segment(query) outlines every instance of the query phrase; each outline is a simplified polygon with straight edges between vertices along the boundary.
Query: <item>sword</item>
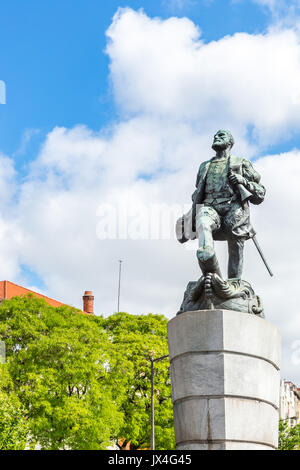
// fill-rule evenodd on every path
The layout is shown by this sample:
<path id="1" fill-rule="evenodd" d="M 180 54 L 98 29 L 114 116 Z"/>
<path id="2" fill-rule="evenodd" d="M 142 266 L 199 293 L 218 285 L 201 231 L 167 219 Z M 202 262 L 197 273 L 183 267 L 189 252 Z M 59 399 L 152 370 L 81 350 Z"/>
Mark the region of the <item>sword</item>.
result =
<path id="1" fill-rule="evenodd" d="M 241 184 L 237 184 L 238 189 L 240 194 L 243 207 L 244 207 L 248 204 L 247 200 L 248 202 L 249 197 L 251 197 L 251 193 Z M 256 234 L 255 234 L 251 237 L 258 251 L 260 256 L 264 263 L 271 277 L 273 277 L 273 274 L 263 254 L 259 244 L 256 238 Z M 238 170 L 238 166 L 232 166 L 232 170 L 230 169 L 229 173 L 233 170 L 237 171 Z"/>
<path id="2" fill-rule="evenodd" d="M 251 237 L 260 255 L 260 256 L 264 263 L 271 277 L 273 276 L 273 274 L 263 254 L 259 244 L 256 238 L 256 235 L 252 236 L 254 237 Z"/>

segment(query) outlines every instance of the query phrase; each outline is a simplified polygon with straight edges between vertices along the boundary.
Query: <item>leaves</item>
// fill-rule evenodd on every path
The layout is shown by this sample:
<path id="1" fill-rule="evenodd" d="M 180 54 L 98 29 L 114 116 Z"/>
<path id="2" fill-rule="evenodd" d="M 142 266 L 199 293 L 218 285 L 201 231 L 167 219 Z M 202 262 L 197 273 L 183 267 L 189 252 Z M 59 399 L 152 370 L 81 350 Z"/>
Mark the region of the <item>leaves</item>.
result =
<path id="1" fill-rule="evenodd" d="M 107 318 L 83 315 L 79 310 L 66 307 L 53 308 L 42 299 L 30 296 L 3 301 L 0 307 L 0 339 L 6 342 L 7 360 L 7 369 L 10 375 L 10 388 L 20 406 L 21 413 L 30 429 L 28 445 L 33 446 L 37 443 L 43 449 L 104 449 L 113 443 L 130 442 L 131 448 L 150 448 L 151 371 L 149 358 L 154 354 L 156 358 L 168 354 L 166 325 L 168 319 L 159 315 L 132 315 L 125 313 L 115 314 Z M 155 362 L 154 388 L 156 429 L 156 447 L 162 449 L 171 449 L 175 446 L 168 360 Z M 12 412 L 11 419 L 15 419 Z"/>
<path id="2" fill-rule="evenodd" d="M 0 337 L 6 344 L 8 367 L 14 386 L 15 391 L 26 410 L 30 426 L 32 442 L 38 442 L 43 449 L 99 449 L 106 448 L 112 439 L 117 437 L 121 416 L 112 398 L 105 365 L 108 361 L 109 341 L 108 336 L 101 326 L 101 320 L 96 321 L 74 309 L 65 307 L 55 308 L 48 305 L 44 300 L 31 297 L 19 297 L 2 303 L 0 307 Z"/>
<path id="3" fill-rule="evenodd" d="M 292 427 L 290 427 L 286 421 L 281 420 L 279 424 L 279 441 L 278 450 L 300 450 L 300 424 L 298 424 Z"/>
<path id="4" fill-rule="evenodd" d="M 0 367 L 0 450 L 22 450 L 25 448 L 29 430 L 27 418 L 25 411 L 17 397 L 13 392 L 13 384 L 9 376 L 6 365 L 1 364 Z"/>
<path id="5" fill-rule="evenodd" d="M 104 320 L 103 326 L 109 332 L 113 347 L 113 351 L 111 359 L 111 379 L 117 386 L 115 398 L 124 414 L 124 422 L 119 435 L 125 439 L 125 443 L 130 441 L 132 448 L 150 448 L 151 406 L 151 364 L 149 359 L 152 355 L 157 358 L 168 354 L 167 335 L 167 319 L 159 315 L 130 315 L 126 313 L 117 313 Z M 175 448 L 170 379 L 167 360 L 155 362 L 154 389 L 156 436 L 156 449 L 171 449 Z"/>

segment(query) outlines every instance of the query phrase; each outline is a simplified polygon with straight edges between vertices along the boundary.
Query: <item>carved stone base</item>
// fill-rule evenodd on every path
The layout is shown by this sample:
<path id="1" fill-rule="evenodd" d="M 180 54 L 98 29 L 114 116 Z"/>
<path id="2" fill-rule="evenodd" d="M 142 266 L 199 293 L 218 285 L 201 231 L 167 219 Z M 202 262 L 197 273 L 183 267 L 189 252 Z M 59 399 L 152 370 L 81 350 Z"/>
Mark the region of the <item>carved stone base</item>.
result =
<path id="1" fill-rule="evenodd" d="M 210 309 L 214 309 L 233 310 L 253 314 L 264 318 L 262 303 L 260 297 L 256 295 L 250 284 L 246 281 L 238 279 L 229 279 L 225 281 L 216 274 L 208 274 L 202 277 L 197 281 L 191 281 L 188 283 L 180 309 L 177 315 L 187 311 L 192 311 Z"/>

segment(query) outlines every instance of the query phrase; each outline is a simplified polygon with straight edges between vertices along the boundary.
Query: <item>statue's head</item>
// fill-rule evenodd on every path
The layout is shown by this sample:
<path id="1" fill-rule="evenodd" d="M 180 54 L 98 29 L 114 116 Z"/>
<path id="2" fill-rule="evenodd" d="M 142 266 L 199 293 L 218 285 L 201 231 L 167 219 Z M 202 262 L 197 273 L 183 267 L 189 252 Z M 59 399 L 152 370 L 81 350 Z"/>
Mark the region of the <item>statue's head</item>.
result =
<path id="1" fill-rule="evenodd" d="M 212 147 L 215 151 L 223 150 L 230 147 L 231 149 L 234 144 L 234 140 L 232 135 L 230 131 L 221 129 L 217 131 L 217 132 L 214 136 Z"/>

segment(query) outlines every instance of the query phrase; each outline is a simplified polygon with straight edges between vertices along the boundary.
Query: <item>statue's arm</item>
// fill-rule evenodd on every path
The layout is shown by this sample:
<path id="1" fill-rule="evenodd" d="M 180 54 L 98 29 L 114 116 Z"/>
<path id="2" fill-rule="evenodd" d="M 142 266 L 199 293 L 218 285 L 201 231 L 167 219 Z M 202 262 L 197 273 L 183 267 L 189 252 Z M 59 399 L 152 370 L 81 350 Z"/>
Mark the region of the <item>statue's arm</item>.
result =
<path id="1" fill-rule="evenodd" d="M 193 193 L 191 197 L 192 199 L 193 204 L 195 200 L 198 192 L 198 187 L 201 175 L 201 174 L 203 167 L 203 163 L 202 163 L 199 168 L 196 179 L 195 185 L 196 189 Z"/>
<path id="2" fill-rule="evenodd" d="M 203 161 L 200 165 L 197 175 L 196 180 L 196 182 L 195 185 L 197 189 L 198 187 L 201 176 L 201 174 L 203 170 L 203 165 L 204 167 Z"/>
<path id="3" fill-rule="evenodd" d="M 244 159 L 242 167 L 243 176 L 245 181 L 244 185 L 248 191 L 252 193 L 252 197 L 250 198 L 250 202 L 257 205 L 263 202 L 265 196 L 266 190 L 264 186 L 260 182 L 261 178 L 259 174 L 254 168 L 251 162 Z"/>

